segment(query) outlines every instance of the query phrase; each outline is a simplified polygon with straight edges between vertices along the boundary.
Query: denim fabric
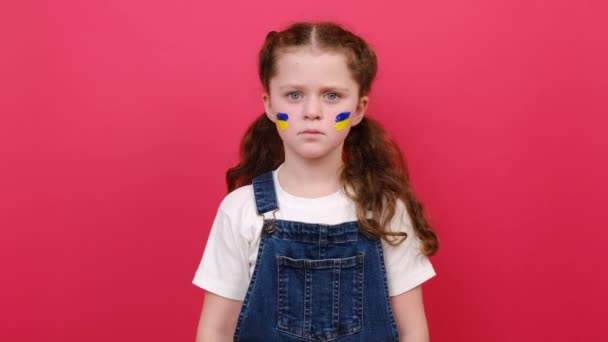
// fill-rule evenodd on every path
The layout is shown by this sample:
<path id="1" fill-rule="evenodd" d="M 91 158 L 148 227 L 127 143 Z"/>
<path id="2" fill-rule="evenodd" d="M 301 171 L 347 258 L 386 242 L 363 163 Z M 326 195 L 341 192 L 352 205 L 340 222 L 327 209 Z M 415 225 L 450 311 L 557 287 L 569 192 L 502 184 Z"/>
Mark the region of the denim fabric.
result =
<path id="1" fill-rule="evenodd" d="M 399 337 L 395 321 L 390 307 L 381 241 L 377 239 L 371 239 L 361 232 L 356 221 L 334 225 L 314 224 L 274 219 L 274 216 L 266 215 L 254 271 L 239 316 L 234 338 L 236 342 L 309 341 L 339 341 L 343 342 L 366 341 L 398 341 Z M 260 215 L 278 210 L 278 206 L 272 174 L 269 172 L 254 179 L 253 184 L 257 210 Z"/>

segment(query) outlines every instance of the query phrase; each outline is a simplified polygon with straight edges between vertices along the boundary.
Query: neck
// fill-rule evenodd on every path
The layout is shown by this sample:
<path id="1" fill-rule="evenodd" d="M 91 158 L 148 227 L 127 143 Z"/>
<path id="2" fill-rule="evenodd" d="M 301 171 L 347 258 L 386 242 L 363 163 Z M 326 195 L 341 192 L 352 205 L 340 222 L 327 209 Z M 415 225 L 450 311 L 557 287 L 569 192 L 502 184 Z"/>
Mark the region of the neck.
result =
<path id="1" fill-rule="evenodd" d="M 309 198 L 321 197 L 329 195 L 339 191 L 340 187 L 340 174 L 342 169 L 343 163 L 341 159 L 341 148 L 337 152 L 320 159 L 304 159 L 291 156 L 287 153 L 285 161 L 278 174 L 278 179 L 283 190 L 294 196 Z"/>

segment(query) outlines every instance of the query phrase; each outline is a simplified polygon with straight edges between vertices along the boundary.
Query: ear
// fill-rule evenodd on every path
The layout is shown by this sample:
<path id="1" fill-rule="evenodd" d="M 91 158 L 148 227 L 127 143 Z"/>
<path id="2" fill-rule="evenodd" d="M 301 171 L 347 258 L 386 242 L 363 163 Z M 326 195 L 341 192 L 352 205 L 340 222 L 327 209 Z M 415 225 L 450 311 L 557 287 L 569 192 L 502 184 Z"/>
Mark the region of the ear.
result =
<path id="1" fill-rule="evenodd" d="M 262 95 L 263 103 L 267 117 L 273 122 L 276 122 L 276 116 L 272 109 L 270 102 L 270 96 L 268 92 L 264 92 Z"/>
<path id="2" fill-rule="evenodd" d="M 351 125 L 354 126 L 361 122 L 365 114 L 369 101 L 369 97 L 367 96 L 362 96 L 359 100 L 357 107 L 355 111 L 351 117 Z"/>

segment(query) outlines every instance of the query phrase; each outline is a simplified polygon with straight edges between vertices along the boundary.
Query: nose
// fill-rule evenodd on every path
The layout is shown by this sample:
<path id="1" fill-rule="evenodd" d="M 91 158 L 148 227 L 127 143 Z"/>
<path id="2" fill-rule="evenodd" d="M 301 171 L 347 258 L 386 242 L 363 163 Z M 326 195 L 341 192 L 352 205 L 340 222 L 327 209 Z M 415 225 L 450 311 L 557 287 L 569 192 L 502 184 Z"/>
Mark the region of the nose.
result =
<path id="1" fill-rule="evenodd" d="M 312 120 L 321 119 L 322 117 L 322 104 L 320 100 L 316 98 L 312 97 L 309 97 L 308 102 L 307 100 L 303 109 L 304 111 L 304 115 L 305 119 Z"/>

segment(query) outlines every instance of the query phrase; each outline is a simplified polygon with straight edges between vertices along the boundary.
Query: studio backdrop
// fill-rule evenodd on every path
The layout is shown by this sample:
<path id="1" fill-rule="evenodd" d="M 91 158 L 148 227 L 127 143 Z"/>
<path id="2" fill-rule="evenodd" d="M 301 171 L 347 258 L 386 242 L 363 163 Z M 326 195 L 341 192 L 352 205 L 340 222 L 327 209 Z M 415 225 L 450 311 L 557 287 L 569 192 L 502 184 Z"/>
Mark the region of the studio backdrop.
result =
<path id="1" fill-rule="evenodd" d="M 314 1 L 293 2 L 275 1 L 106 0 L 102 1 L 29 1 L 1 4 L 0 111 L 0 242 L 0 340 L 76 342 L 193 341 L 204 292 L 191 283 L 219 203 L 226 193 L 225 171 L 237 162 L 239 141 L 248 124 L 263 111 L 255 58 L 266 34 L 300 20 L 333 20 L 367 39 L 378 54 L 379 68 L 367 115 L 382 122 L 403 148 L 414 189 L 441 241 L 439 252 L 431 260 L 438 275 L 422 285 L 431 338 L 435 342 L 601 341 L 605 336 L 608 279 L 607 186 L 607 35 L 605 2 L 544 0 Z"/>

